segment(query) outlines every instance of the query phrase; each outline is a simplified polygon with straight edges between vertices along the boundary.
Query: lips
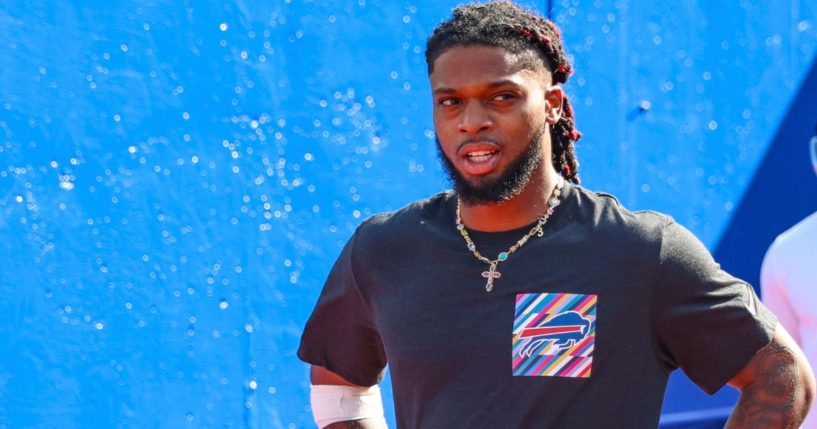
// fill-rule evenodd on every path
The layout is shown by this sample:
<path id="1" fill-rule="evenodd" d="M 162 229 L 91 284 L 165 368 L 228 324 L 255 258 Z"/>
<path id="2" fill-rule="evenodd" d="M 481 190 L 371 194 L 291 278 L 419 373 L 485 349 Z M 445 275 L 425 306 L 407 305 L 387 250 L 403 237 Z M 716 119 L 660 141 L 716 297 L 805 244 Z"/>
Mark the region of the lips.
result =
<path id="1" fill-rule="evenodd" d="M 501 152 L 497 144 L 490 142 L 472 142 L 463 144 L 458 151 L 461 162 L 463 173 L 470 175 L 483 175 L 489 173 L 494 170 L 497 166 L 501 157 Z"/>

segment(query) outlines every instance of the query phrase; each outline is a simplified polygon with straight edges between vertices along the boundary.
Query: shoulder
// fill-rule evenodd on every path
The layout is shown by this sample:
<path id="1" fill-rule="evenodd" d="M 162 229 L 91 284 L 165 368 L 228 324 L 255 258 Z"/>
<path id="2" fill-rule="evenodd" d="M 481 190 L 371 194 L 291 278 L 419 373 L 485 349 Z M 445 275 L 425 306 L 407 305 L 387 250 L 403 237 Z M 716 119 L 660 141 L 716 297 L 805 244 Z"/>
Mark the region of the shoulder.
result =
<path id="1" fill-rule="evenodd" d="M 810 215 L 779 235 L 772 246 L 782 250 L 789 249 L 798 251 L 805 250 L 810 247 L 813 247 L 813 241 L 815 236 L 817 236 L 817 212 Z"/>
<path id="2" fill-rule="evenodd" d="M 779 235 L 776 238 L 767 251 L 764 260 L 764 267 L 768 269 L 774 266 L 784 265 L 797 260 L 808 260 L 817 257 L 817 247 L 814 246 L 814 237 L 817 237 L 817 212 L 815 212 Z"/>
<path id="3" fill-rule="evenodd" d="M 422 200 L 415 201 L 397 210 L 378 214 L 367 219 L 359 226 L 355 234 L 355 239 L 358 244 L 375 244 L 385 240 L 392 241 L 400 238 L 414 235 L 430 228 L 439 227 L 444 221 L 454 194 L 450 191 L 446 191 Z"/>
<path id="4" fill-rule="evenodd" d="M 600 245 L 623 250 L 618 257 L 631 261 L 637 260 L 641 263 L 656 262 L 661 269 L 673 266 L 684 266 L 711 267 L 714 263 L 711 254 L 705 246 L 695 235 L 669 215 L 650 210 L 634 211 L 627 209 L 613 196 L 607 193 L 590 191 L 579 187 L 573 187 L 572 198 L 576 203 L 578 210 L 573 210 L 576 224 L 587 230 L 591 241 Z"/>
<path id="5" fill-rule="evenodd" d="M 595 236 L 609 235 L 624 243 L 633 241 L 642 242 L 660 242 L 666 230 L 675 228 L 679 225 L 668 215 L 653 211 L 633 211 L 626 208 L 611 194 L 593 191 L 573 185 L 568 198 L 575 204 L 576 210 L 572 211 L 572 221 L 593 228 Z"/>

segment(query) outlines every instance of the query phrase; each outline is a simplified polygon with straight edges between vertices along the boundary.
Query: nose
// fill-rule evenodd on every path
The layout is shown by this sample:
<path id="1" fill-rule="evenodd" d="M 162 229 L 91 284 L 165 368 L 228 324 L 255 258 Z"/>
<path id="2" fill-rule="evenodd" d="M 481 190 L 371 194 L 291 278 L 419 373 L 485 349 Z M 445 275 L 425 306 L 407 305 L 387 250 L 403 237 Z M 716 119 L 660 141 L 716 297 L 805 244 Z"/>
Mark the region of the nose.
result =
<path id="1" fill-rule="evenodd" d="M 459 125 L 458 126 L 460 132 L 466 134 L 477 134 L 481 132 L 491 131 L 493 127 L 491 119 L 480 102 L 476 101 L 468 101 L 462 111 Z"/>

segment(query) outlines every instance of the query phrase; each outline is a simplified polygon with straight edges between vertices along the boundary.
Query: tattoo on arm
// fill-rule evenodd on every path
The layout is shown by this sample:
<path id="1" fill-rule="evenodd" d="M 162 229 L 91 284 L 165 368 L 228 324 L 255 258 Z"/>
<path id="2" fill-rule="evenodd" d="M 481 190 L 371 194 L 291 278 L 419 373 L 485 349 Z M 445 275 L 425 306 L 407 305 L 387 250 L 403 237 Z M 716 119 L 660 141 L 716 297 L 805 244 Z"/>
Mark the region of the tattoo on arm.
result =
<path id="1" fill-rule="evenodd" d="M 796 428 L 802 419 L 797 408 L 797 396 L 799 369 L 797 360 L 790 349 L 774 341 L 759 351 L 752 361 L 753 371 L 757 376 L 756 381 L 743 389 L 739 400 L 728 422 L 726 427 L 753 428 Z"/>

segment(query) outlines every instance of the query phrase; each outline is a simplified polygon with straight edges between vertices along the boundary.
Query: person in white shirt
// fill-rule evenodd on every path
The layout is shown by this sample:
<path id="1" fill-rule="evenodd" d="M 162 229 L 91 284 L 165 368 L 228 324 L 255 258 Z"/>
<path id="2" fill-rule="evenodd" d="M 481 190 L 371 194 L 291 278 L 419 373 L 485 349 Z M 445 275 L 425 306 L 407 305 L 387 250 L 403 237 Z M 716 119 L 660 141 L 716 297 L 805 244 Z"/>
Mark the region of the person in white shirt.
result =
<path id="1" fill-rule="evenodd" d="M 817 211 L 778 236 L 766 253 L 761 270 L 761 295 L 764 302 L 778 318 L 779 321 L 798 343 L 812 365 L 817 364 Z M 809 142 L 812 164 L 817 175 L 817 134 Z M 813 414 L 808 416 L 801 427 L 803 429 L 817 429 L 817 415 Z"/>

